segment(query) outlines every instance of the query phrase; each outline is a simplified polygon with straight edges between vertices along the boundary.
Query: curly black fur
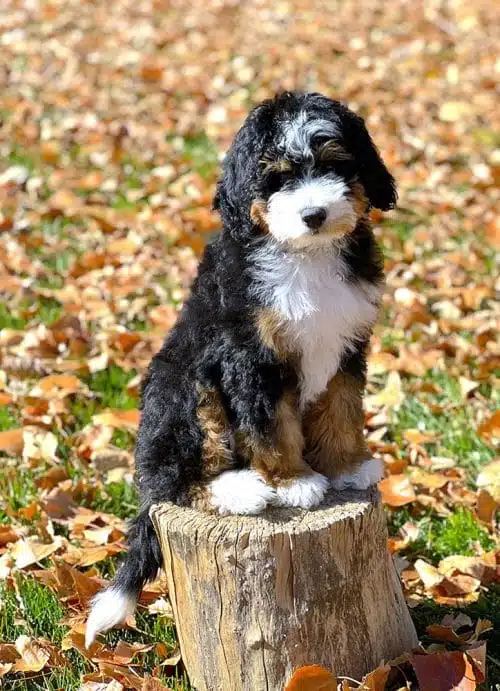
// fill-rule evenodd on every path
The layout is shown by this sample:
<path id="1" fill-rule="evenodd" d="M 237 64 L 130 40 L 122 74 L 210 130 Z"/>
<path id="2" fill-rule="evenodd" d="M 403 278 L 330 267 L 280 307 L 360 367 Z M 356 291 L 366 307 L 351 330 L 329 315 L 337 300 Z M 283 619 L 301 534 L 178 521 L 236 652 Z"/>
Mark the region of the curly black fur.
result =
<path id="1" fill-rule="evenodd" d="M 299 385 L 299 373 L 294 362 L 284 360 L 262 342 L 255 324 L 255 312 L 263 306 L 259 293 L 252 289 L 252 274 L 256 253 L 271 240 L 252 219 L 251 206 L 256 199 L 267 200 L 280 182 L 263 173 L 263 158 L 283 156 L 282 137 L 283 123 L 303 112 L 312 120 L 329 121 L 338 133 L 338 140 L 351 157 L 349 162 L 339 162 L 336 173 L 361 182 L 370 205 L 382 209 L 391 208 L 397 201 L 394 180 L 385 167 L 361 119 L 341 104 L 318 94 L 285 93 L 256 107 L 237 134 L 223 164 L 223 171 L 214 202 L 223 220 L 223 229 L 216 239 L 206 247 L 190 297 L 159 353 L 153 358 L 143 383 L 141 421 L 136 451 L 137 480 L 141 499 L 141 512 L 129 534 L 129 552 L 117 577 L 116 586 L 137 597 L 144 583 L 155 576 L 161 565 L 161 551 L 147 512 L 154 503 L 168 501 L 183 505 L 191 504 L 193 488 L 204 481 L 203 434 L 197 415 L 199 386 L 217 391 L 232 433 L 242 432 L 254 439 L 265 440 L 272 432 L 276 407 L 284 392 Z M 366 215 L 343 243 L 341 250 L 347 273 L 345 281 L 379 283 L 382 278 L 382 264 Z M 364 381 L 367 340 L 361 338 L 354 351 L 346 352 L 340 367 Z M 240 468 L 249 462 L 233 451 L 232 468 Z M 291 169 L 300 168 L 300 156 L 292 155 L 289 159 Z"/>

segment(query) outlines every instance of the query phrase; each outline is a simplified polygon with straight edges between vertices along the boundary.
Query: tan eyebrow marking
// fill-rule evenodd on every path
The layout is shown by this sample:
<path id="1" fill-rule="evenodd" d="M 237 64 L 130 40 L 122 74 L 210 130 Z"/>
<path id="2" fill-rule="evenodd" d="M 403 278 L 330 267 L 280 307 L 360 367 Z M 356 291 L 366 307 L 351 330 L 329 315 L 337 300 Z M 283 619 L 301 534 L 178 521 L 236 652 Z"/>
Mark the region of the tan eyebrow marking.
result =
<path id="1" fill-rule="evenodd" d="M 282 158 L 283 159 L 273 160 L 264 158 L 260 161 L 264 166 L 264 173 L 275 172 L 286 172 L 292 170 L 292 166 L 290 162 L 286 159 Z"/>
<path id="2" fill-rule="evenodd" d="M 328 141 L 318 149 L 318 156 L 319 160 L 323 161 L 334 160 L 353 160 L 353 158 L 341 145 L 334 141 Z"/>

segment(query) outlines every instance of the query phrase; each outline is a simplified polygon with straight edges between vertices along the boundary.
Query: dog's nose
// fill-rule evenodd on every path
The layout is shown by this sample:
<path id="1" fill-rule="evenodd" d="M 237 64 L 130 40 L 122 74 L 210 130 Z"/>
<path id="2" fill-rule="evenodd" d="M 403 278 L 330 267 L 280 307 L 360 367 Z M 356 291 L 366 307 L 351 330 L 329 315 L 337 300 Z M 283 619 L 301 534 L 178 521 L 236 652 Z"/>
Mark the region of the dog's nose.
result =
<path id="1" fill-rule="evenodd" d="M 325 221 L 327 216 L 327 212 L 325 208 L 321 207 L 309 207 L 301 210 L 301 217 L 304 223 L 312 230 L 318 230 Z"/>

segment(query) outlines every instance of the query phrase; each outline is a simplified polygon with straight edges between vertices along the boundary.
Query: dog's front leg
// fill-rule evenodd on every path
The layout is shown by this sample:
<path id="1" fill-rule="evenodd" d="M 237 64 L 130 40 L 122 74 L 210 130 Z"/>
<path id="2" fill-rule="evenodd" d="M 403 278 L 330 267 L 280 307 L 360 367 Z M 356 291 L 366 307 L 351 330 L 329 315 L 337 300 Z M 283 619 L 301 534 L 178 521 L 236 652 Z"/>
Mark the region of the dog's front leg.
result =
<path id="1" fill-rule="evenodd" d="M 328 482 L 326 478 L 313 470 L 303 459 L 304 439 L 302 433 L 302 427 L 295 394 L 286 391 L 276 405 L 269 427 L 264 434 L 257 426 L 246 426 L 237 430 L 235 434 L 236 455 L 243 461 L 245 468 L 223 473 L 212 484 L 212 491 L 217 493 L 221 507 L 232 513 L 242 513 L 242 496 L 250 507 L 265 502 L 278 506 L 293 506 L 309 509 L 320 503 L 328 487 Z"/>
<path id="2" fill-rule="evenodd" d="M 306 457 L 314 469 L 330 478 L 332 486 L 338 489 L 350 487 L 356 489 L 365 489 L 382 478 L 382 462 L 372 458 L 364 437 L 364 416 L 362 402 L 364 386 L 364 378 L 348 372 L 339 372 L 330 380 L 326 389 L 319 398 L 308 406 L 304 414 L 303 425 Z"/>

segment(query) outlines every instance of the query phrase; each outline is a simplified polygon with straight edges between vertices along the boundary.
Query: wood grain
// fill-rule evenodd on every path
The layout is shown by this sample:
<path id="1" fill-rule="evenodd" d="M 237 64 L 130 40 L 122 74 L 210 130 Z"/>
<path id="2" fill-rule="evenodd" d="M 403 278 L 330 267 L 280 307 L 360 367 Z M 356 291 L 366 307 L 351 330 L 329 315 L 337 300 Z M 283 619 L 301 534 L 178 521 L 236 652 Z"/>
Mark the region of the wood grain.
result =
<path id="1" fill-rule="evenodd" d="M 272 509 L 258 517 L 219 517 L 167 504 L 153 507 L 152 518 L 161 540 L 169 588 L 184 663 L 194 687 L 199 691 L 281 691 L 296 669 L 302 665 L 319 664 L 336 673 L 359 679 L 383 660 L 388 660 L 415 646 L 417 638 L 387 546 L 385 516 L 376 491 L 332 493 L 318 510 Z"/>

